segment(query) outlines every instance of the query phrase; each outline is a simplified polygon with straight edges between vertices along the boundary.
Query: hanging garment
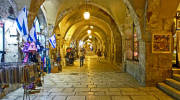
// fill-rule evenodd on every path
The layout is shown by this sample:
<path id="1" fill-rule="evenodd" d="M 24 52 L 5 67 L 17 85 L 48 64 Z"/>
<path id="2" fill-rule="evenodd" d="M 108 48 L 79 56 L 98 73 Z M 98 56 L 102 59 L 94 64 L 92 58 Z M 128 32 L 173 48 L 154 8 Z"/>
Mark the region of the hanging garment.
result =
<path id="1" fill-rule="evenodd" d="M 8 84 L 9 82 L 9 69 L 8 71 L 9 67 L 7 65 L 4 69 L 4 77 L 3 75 L 4 79 L 4 84 Z"/>
<path id="2" fill-rule="evenodd" d="M 29 72 L 30 78 L 30 82 L 34 82 L 35 80 L 35 74 L 33 69 L 33 65 L 29 66 Z"/>
<path id="3" fill-rule="evenodd" d="M 25 65 L 24 70 L 24 83 L 28 83 L 28 82 L 27 69 Z"/>
<path id="4" fill-rule="evenodd" d="M 23 83 L 24 81 L 23 76 L 24 78 L 24 76 L 23 72 L 24 74 L 23 69 L 23 65 L 20 65 L 19 68 L 19 83 Z"/>
<path id="5" fill-rule="evenodd" d="M 3 74 L 2 76 L 3 72 L 3 69 L 0 69 L 0 84 L 2 84 L 3 78 Z"/>
<path id="6" fill-rule="evenodd" d="M 28 83 L 32 82 L 30 80 L 30 72 L 29 74 L 30 70 L 29 72 L 29 67 L 30 66 L 26 67 L 26 71 L 25 74 L 26 72 L 26 77 L 27 83 Z"/>
<path id="7" fill-rule="evenodd" d="M 9 70 L 10 66 L 6 66 L 5 68 L 6 76 L 7 83 L 5 84 L 9 84 L 10 80 L 10 71 Z"/>
<path id="8" fill-rule="evenodd" d="M 46 57 L 47 70 L 48 73 L 52 72 L 51 71 L 51 63 L 49 57 Z"/>
<path id="9" fill-rule="evenodd" d="M 5 84 L 6 82 L 6 75 L 5 68 L 2 68 L 2 76 L 3 80 L 2 78 L 2 84 Z"/>
<path id="10" fill-rule="evenodd" d="M 29 52 L 36 52 L 37 50 L 36 45 L 33 41 L 31 44 L 30 42 L 30 45 L 28 49 Z"/>
<path id="11" fill-rule="evenodd" d="M 13 78 L 13 84 L 16 84 L 17 82 L 17 76 L 16 67 L 18 66 L 14 66 L 12 67 L 13 69 L 13 76 L 14 80 Z"/>
<path id="12" fill-rule="evenodd" d="M 25 55 L 25 57 L 23 61 L 25 63 L 29 62 L 28 61 L 29 56 L 27 52 Z"/>
<path id="13" fill-rule="evenodd" d="M 21 50 L 25 53 L 28 53 L 30 51 L 28 49 L 30 45 L 27 41 L 24 45 L 23 50 Z"/>
<path id="14" fill-rule="evenodd" d="M 14 80 L 13 72 L 13 68 L 9 68 L 10 74 L 9 72 L 10 84 L 13 84 Z"/>
<path id="15" fill-rule="evenodd" d="M 25 66 L 22 66 L 21 69 L 22 74 L 21 72 L 22 76 L 21 74 L 21 82 L 24 83 L 25 83 L 25 76 L 24 78 L 25 74 L 24 76 L 25 70 Z"/>
<path id="16" fill-rule="evenodd" d="M 17 83 L 20 83 L 20 67 L 18 66 L 15 68 L 16 72 L 16 77 Z"/>
<path id="17" fill-rule="evenodd" d="M 39 71 L 41 70 L 38 70 L 38 66 L 40 65 L 34 64 L 33 67 L 34 75 L 36 76 L 34 76 L 36 80 L 39 76 Z"/>

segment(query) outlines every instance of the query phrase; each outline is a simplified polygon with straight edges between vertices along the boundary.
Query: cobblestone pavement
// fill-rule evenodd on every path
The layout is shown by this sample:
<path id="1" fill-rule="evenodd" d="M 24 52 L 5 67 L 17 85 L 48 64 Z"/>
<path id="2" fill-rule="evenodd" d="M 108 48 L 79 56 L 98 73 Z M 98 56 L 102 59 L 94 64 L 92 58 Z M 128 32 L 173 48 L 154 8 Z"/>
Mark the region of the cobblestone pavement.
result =
<path id="1" fill-rule="evenodd" d="M 44 80 L 43 87 L 40 88 L 40 92 L 35 94 L 31 94 L 30 97 L 31 100 L 173 100 L 172 98 L 165 94 L 155 87 L 144 87 L 140 86 L 136 80 L 128 74 L 127 73 L 123 73 L 118 69 L 114 66 L 107 62 L 106 61 L 98 62 L 97 61 L 95 57 L 86 57 L 85 66 L 84 66 L 80 68 L 79 65 L 79 61 L 76 61 L 74 65 L 73 66 L 69 66 L 63 67 L 63 71 L 64 72 L 47 74 L 44 78 Z M 23 89 L 21 88 L 7 95 L 3 100 L 22 100 L 23 98 Z"/>

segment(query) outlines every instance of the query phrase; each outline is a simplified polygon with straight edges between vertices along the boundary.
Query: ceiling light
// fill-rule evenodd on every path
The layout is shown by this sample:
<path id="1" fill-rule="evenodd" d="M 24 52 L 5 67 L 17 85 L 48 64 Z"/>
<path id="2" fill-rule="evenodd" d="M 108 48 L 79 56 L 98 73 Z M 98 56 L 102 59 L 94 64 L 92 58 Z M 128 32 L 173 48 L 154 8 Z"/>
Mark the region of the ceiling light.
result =
<path id="1" fill-rule="evenodd" d="M 88 30 L 87 33 L 90 34 L 91 34 L 91 30 Z"/>
<path id="2" fill-rule="evenodd" d="M 90 35 L 89 38 L 92 38 L 92 35 Z"/>
<path id="3" fill-rule="evenodd" d="M 87 20 L 90 18 L 90 13 L 88 12 L 84 12 L 83 16 L 84 14 L 84 19 Z"/>
<path id="4" fill-rule="evenodd" d="M 92 29 L 95 27 L 91 26 L 89 27 Z"/>

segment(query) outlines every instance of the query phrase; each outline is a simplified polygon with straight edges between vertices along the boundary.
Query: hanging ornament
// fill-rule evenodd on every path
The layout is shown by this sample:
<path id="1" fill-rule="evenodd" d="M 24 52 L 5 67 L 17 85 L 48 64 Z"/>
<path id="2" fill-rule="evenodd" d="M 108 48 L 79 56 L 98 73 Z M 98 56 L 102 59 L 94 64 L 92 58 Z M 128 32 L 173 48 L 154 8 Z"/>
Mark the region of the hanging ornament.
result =
<path id="1" fill-rule="evenodd" d="M 29 52 L 36 52 L 37 50 L 36 46 L 34 42 L 33 42 L 31 43 L 30 44 L 30 45 L 28 49 Z"/>

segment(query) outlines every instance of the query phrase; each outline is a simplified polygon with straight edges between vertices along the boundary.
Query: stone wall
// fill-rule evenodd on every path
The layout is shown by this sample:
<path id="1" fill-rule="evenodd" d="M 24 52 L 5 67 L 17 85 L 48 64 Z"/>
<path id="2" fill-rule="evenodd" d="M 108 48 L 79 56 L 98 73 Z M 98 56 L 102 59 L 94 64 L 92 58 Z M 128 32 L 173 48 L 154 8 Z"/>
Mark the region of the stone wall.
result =
<path id="1" fill-rule="evenodd" d="M 146 86 L 147 85 L 146 82 L 146 76 L 145 78 L 146 74 L 146 70 L 145 66 L 146 62 L 145 56 L 146 58 L 145 51 L 145 42 L 143 40 L 139 40 L 139 61 L 126 60 L 124 66 L 124 71 L 127 72 L 135 78 L 142 86 Z"/>
<path id="2" fill-rule="evenodd" d="M 18 53 L 19 55 L 18 50 L 18 37 L 16 29 L 16 21 L 11 19 L 7 19 L 2 21 L 5 22 L 5 53 L 6 51 L 5 58 L 5 62 L 18 62 Z"/>
<path id="3" fill-rule="evenodd" d="M 145 56 L 145 41 L 142 40 L 142 35 L 141 37 L 142 32 L 141 25 L 139 22 L 140 19 L 137 15 L 134 9 L 130 3 L 129 4 L 128 0 L 123 0 L 126 6 L 127 6 L 126 13 L 127 11 L 125 21 L 123 28 L 124 37 L 123 42 L 123 52 L 124 56 L 123 61 L 124 61 L 122 65 L 123 65 L 123 70 L 127 72 L 133 76 L 140 84 L 144 86 L 146 85 L 145 77 L 146 71 L 145 73 L 146 67 L 145 68 L 146 61 Z M 132 38 L 133 36 L 133 22 L 135 25 L 135 27 L 137 34 L 139 49 L 139 56 L 138 61 L 133 60 L 131 56 L 133 55 L 132 48 L 133 42 Z M 130 54 L 129 49 L 131 49 L 132 50 L 130 50 L 132 54 Z M 132 45 L 128 46 L 129 42 Z"/>
<path id="4" fill-rule="evenodd" d="M 131 75 L 135 77 L 135 79 L 139 81 L 140 79 L 139 75 L 140 77 L 139 72 L 139 63 L 135 61 L 126 61 L 125 70 L 127 72 Z"/>
<path id="5" fill-rule="evenodd" d="M 123 0 L 126 5 L 133 20 L 138 28 L 137 27 L 139 42 L 139 63 L 135 63 L 132 61 L 127 61 L 126 59 L 125 63 L 126 71 L 136 78 L 141 84 L 148 86 L 155 86 L 158 82 L 162 82 L 163 81 L 167 78 L 171 77 L 172 71 L 171 73 L 172 67 L 172 52 L 168 53 L 153 53 L 152 50 L 152 35 L 155 34 L 172 34 L 172 30 L 173 18 L 175 15 L 176 10 L 179 3 L 179 0 L 170 1 L 166 0 L 165 1 L 161 0 L 148 0 L 145 4 L 144 8 L 140 9 L 135 6 L 131 6 L 133 5 L 127 0 Z M 127 29 L 125 27 L 124 33 Z M 171 45 L 173 45 L 172 42 Z"/>
<path id="6" fill-rule="evenodd" d="M 172 15 L 167 15 L 169 16 L 162 15 L 161 7 L 163 6 L 165 6 L 161 4 L 162 0 L 158 0 L 154 1 L 153 0 L 149 0 L 148 4 L 147 15 L 147 19 L 145 33 L 144 37 L 143 37 L 146 43 L 145 46 L 146 44 L 146 85 L 149 86 L 153 86 L 160 82 L 164 81 L 166 78 L 170 78 L 172 73 L 171 74 L 172 66 L 172 52 L 168 53 L 153 53 L 152 50 L 152 35 L 155 34 L 172 34 L 171 31 L 171 27 L 173 23 L 173 16 L 176 14 Z M 172 43 L 171 41 L 171 45 L 173 45 Z M 164 8 L 163 12 L 165 10 Z M 168 14 L 168 9 L 167 12 Z M 169 9 L 171 9 L 170 7 Z"/>

